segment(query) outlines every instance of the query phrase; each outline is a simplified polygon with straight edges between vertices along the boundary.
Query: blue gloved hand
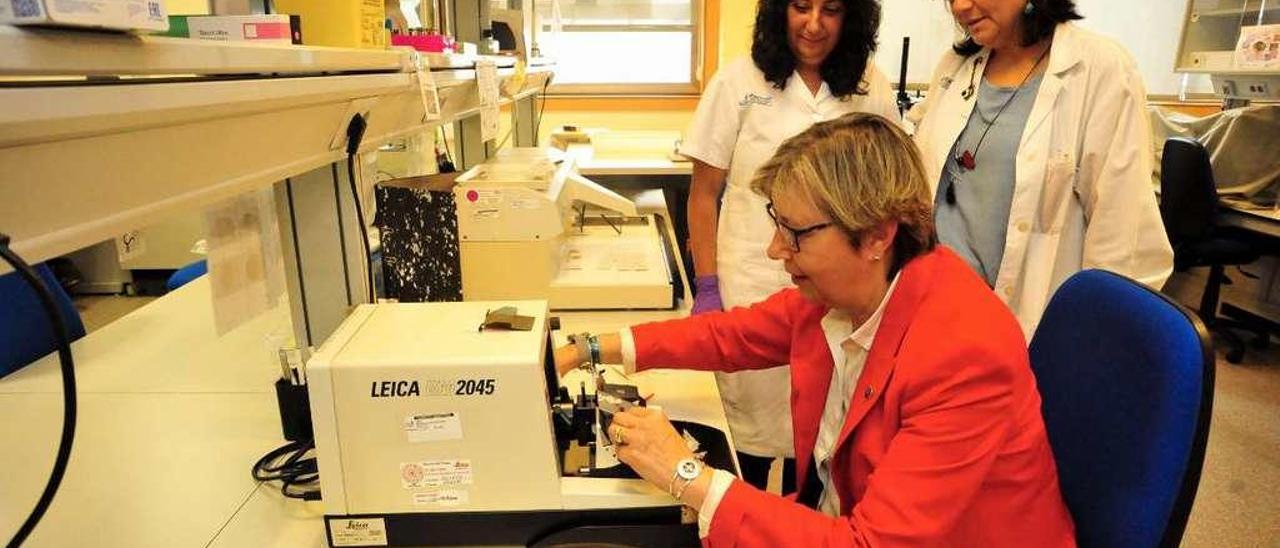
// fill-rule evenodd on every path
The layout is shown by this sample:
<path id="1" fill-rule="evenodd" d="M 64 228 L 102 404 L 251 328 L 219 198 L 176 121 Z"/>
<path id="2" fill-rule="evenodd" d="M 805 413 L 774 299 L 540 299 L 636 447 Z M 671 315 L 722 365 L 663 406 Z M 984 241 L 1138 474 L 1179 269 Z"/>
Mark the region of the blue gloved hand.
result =
<path id="1" fill-rule="evenodd" d="M 695 278 L 694 284 L 696 291 L 695 299 L 692 309 L 692 314 L 697 315 L 705 312 L 718 311 L 723 310 L 723 305 L 719 290 L 718 276 L 714 275 L 700 276 Z"/>

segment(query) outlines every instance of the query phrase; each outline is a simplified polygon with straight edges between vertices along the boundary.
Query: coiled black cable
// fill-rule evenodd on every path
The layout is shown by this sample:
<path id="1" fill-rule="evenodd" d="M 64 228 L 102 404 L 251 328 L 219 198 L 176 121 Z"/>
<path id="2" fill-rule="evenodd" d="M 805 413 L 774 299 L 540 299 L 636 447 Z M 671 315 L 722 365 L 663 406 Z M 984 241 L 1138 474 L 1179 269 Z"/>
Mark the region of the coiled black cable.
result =
<path id="1" fill-rule="evenodd" d="M 59 488 L 67 467 L 74 439 L 77 407 L 73 357 L 71 353 L 69 332 L 66 320 L 55 301 L 54 295 L 31 266 L 9 248 L 10 236 L 0 233 L 0 255 L 36 293 L 49 321 L 57 343 L 62 378 L 64 402 L 64 416 L 59 445 L 52 471 L 44 489 L 34 508 L 8 543 L 8 548 L 16 548 L 21 545 L 34 529 L 48 509 Z"/>

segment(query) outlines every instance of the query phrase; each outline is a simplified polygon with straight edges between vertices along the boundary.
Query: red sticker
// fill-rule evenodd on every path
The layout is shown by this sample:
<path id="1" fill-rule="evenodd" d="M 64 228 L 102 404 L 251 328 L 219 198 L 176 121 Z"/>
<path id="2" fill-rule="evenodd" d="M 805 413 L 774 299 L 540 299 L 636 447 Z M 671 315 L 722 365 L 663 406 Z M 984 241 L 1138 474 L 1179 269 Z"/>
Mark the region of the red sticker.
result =
<path id="1" fill-rule="evenodd" d="M 468 201 L 472 202 L 476 202 L 479 196 L 477 191 L 473 190 L 469 190 L 466 195 Z"/>

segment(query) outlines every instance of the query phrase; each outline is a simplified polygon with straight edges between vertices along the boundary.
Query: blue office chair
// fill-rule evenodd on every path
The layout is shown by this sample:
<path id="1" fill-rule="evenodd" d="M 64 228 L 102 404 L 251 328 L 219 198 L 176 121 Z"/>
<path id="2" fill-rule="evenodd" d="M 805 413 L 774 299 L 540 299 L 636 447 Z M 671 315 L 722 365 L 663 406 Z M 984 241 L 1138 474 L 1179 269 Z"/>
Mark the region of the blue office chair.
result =
<path id="1" fill-rule="evenodd" d="M 166 291 L 174 291 L 208 272 L 207 264 L 207 260 L 202 259 L 197 261 L 190 263 L 175 271 L 166 281 Z"/>
<path id="2" fill-rule="evenodd" d="M 1123 276 L 1100 270 L 1086 270 L 1071 277 L 1055 292 L 1029 345 L 1031 363 L 1043 401 L 1044 420 L 1057 464 L 1063 497 L 1075 521 L 1079 547 L 1176 547 L 1180 543 L 1198 486 L 1210 424 L 1214 384 L 1214 363 L 1211 336 L 1197 316 L 1167 297 Z"/>
<path id="3" fill-rule="evenodd" d="M 46 314 L 33 290 L 17 273 L 11 272 L 0 277 L 0 378 L 5 376 L 56 350 L 56 340 Z M 81 319 L 70 298 L 58 283 L 48 265 L 43 263 L 35 266 L 37 272 L 52 292 L 68 324 L 70 340 L 74 341 L 84 336 L 85 330 Z"/>

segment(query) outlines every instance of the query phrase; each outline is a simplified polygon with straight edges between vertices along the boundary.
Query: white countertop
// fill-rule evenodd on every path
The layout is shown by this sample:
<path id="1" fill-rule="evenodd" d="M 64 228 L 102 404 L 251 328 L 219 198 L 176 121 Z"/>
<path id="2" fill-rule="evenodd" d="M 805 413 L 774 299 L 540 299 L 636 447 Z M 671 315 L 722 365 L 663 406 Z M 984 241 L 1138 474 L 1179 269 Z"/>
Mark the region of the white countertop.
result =
<path id="1" fill-rule="evenodd" d="M 276 484 L 259 484 L 250 477 L 250 466 L 266 452 L 283 444 L 272 383 L 279 377 L 279 368 L 266 339 L 288 322 L 286 305 L 276 308 L 220 337 L 215 332 L 208 279 L 202 277 L 74 343 L 80 409 L 75 441 L 66 477 L 48 513 L 29 539 L 28 546 L 316 546 L 325 545 L 321 503 L 282 498 Z M 62 413 L 57 355 L 50 355 L 0 381 L 0 413 L 11 419 L 0 422 L 0 465 L 6 472 L 0 488 L 0 536 L 9 539 L 36 500 L 54 460 Z M 650 372 L 634 376 L 635 382 L 672 416 L 724 428 L 725 420 L 712 375 L 694 372 Z M 569 333 L 613 331 L 634 323 L 686 316 L 687 308 L 675 310 L 552 313 L 563 320 L 557 343 Z"/>

